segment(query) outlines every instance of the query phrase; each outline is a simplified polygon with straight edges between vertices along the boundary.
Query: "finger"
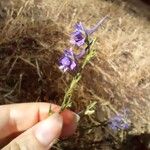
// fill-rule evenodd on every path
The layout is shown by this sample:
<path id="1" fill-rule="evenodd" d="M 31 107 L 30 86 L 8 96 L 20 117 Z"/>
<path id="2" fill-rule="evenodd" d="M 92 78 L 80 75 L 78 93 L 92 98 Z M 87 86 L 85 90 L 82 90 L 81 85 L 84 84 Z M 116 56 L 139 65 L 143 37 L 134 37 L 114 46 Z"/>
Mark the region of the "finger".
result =
<path id="1" fill-rule="evenodd" d="M 4 134 L 0 134 L 0 141 L 5 138 L 15 133 L 22 132 L 30 128 L 38 122 L 48 117 L 48 115 L 50 104 L 46 103 L 26 103 L 24 104 L 18 104 L 10 105 L 0 106 L 0 115 L 1 113 L 0 122 L 0 133 L 2 133 Z M 66 133 L 68 136 L 68 133 L 67 132 L 73 133 L 74 132 L 74 128 L 73 131 L 70 126 L 77 126 L 71 124 L 76 124 L 76 115 L 72 112 L 68 110 L 62 114 L 64 119 L 64 123 L 63 127 L 65 128 L 66 126 L 71 130 L 66 131 L 65 134 L 63 131 L 64 137 Z M 53 112 L 58 112 L 60 109 L 60 107 L 56 105 L 52 104 L 51 103 L 51 108 Z"/>
<path id="2" fill-rule="evenodd" d="M 63 127 L 61 135 L 62 138 L 64 138 L 68 137 L 74 133 L 75 133 L 78 123 L 80 119 L 79 115 L 75 114 L 75 113 L 68 110 L 66 110 L 61 113 L 61 114 L 63 117 Z"/>
<path id="3" fill-rule="evenodd" d="M 5 147 L 4 146 L 3 150 L 17 149 L 21 149 L 42 150 L 48 150 L 56 141 L 59 137 L 62 129 L 63 124 L 63 120 L 61 116 L 57 112 L 46 119 L 40 122 L 31 128 L 29 129 L 25 132 L 15 139 Z"/>

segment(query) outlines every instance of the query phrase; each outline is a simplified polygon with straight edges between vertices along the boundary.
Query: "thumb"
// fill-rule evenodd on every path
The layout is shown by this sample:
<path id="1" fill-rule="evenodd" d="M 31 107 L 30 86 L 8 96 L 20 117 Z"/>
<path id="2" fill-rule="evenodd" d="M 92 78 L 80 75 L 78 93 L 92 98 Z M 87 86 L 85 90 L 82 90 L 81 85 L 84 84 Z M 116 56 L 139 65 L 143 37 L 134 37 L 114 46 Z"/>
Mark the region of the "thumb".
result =
<path id="1" fill-rule="evenodd" d="M 3 150 L 11 149 L 15 150 L 18 149 L 23 150 L 21 149 L 42 150 L 47 150 L 52 147 L 52 146 L 59 137 L 60 136 L 63 124 L 63 120 L 61 116 L 57 113 L 56 113 L 47 118 L 47 119 L 40 122 L 19 136 L 10 143 L 5 147 L 4 146 Z"/>

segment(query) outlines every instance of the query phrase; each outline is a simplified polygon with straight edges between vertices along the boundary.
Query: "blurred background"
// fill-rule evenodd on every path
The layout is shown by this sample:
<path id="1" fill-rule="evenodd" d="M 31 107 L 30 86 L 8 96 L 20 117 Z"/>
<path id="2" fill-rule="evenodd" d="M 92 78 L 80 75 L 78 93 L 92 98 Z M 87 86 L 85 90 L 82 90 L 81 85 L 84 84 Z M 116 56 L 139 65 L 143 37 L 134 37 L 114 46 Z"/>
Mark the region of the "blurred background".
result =
<path id="1" fill-rule="evenodd" d="M 97 43 L 93 46 L 97 50 L 97 54 L 88 65 L 84 71 L 82 79 L 74 92 L 73 99 L 73 106 L 71 109 L 77 113 L 83 112 L 90 103 L 96 101 L 97 103 L 94 114 L 89 116 L 81 115 L 81 120 L 77 131 L 75 135 L 69 139 L 63 140 L 56 145 L 54 149 L 79 149 L 101 150 L 124 149 L 145 150 L 150 149 L 150 56 L 150 0 L 59 0 L 55 1 L 51 0 L 1 0 L 0 3 L 0 104 L 7 104 L 25 102 L 52 102 L 57 104 L 61 104 L 65 91 L 73 77 L 74 73 L 63 74 L 58 68 L 58 62 L 65 48 L 70 48 L 69 37 L 75 23 L 81 21 L 86 27 L 90 28 L 101 19 L 108 14 L 109 18 L 93 36 L 97 38 Z M 124 109 L 128 110 L 128 119 L 132 125 L 131 129 L 128 132 L 120 131 L 116 133 L 110 129 L 106 122 L 113 116 L 119 113 Z"/>

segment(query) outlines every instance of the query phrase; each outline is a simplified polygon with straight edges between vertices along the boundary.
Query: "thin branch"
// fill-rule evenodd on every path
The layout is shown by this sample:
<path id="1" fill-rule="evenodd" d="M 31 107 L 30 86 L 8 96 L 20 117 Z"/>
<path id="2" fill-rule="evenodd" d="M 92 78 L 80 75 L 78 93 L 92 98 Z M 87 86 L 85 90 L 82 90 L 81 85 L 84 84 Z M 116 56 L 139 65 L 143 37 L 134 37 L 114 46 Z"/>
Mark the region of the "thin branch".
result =
<path id="1" fill-rule="evenodd" d="M 10 75 L 18 59 L 18 57 L 16 57 L 16 58 L 12 64 L 7 74 L 7 77 Z"/>

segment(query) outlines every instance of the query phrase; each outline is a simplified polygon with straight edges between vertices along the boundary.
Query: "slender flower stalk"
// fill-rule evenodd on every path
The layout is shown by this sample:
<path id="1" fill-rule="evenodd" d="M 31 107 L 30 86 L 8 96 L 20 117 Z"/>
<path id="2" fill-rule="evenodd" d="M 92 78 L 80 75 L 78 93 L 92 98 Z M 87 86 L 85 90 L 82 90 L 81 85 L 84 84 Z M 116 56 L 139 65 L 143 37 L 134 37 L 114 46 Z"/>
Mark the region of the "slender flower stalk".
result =
<path id="1" fill-rule="evenodd" d="M 67 108 L 71 107 L 72 103 L 71 99 L 72 97 L 73 92 L 81 78 L 81 74 L 79 72 L 73 79 L 71 82 L 69 87 L 65 93 L 65 94 L 61 107 L 61 111 L 62 111 Z"/>
<path id="2" fill-rule="evenodd" d="M 76 75 L 71 82 L 69 88 L 66 90 L 65 95 L 63 99 L 63 101 L 61 107 L 61 111 L 62 111 L 67 108 L 71 107 L 72 103 L 71 99 L 72 97 L 73 92 L 77 85 L 81 79 L 82 75 L 81 76 L 81 72 L 85 67 L 90 60 L 94 57 L 96 53 L 94 49 L 91 48 L 93 47 L 89 47 L 89 51 L 90 51 L 86 56 L 81 66 L 81 69 Z M 93 46 L 93 45 L 94 44 L 90 45 Z"/>
<path id="3" fill-rule="evenodd" d="M 90 48 L 94 42 L 92 41 L 90 41 L 87 46 L 86 48 L 82 49 L 82 51 L 78 54 L 75 55 L 76 60 L 77 59 L 81 59 L 82 58 L 89 52 Z"/>
<path id="4" fill-rule="evenodd" d="M 78 60 L 84 58 L 82 64 L 80 68 L 77 72 L 78 72 L 71 82 L 69 88 L 66 90 L 64 98 L 62 103 L 61 110 L 61 111 L 69 107 L 71 107 L 72 103 L 71 99 L 72 97 L 73 92 L 75 88 L 79 82 L 82 76 L 81 75 L 82 70 L 83 70 L 88 62 L 95 56 L 96 52 L 92 47 L 95 41 L 95 40 L 89 38 L 89 36 L 95 32 L 108 16 L 106 16 L 101 20 L 91 29 L 86 29 L 81 22 L 75 24 L 74 31 L 71 35 L 71 39 L 70 41 L 73 46 L 73 47 L 77 47 L 80 51 L 81 48 L 81 50 L 79 54 L 75 54 L 75 53 L 72 49 L 72 48 L 65 50 L 63 55 L 59 62 L 59 69 L 64 72 L 68 71 L 72 71 L 75 70 L 78 63 Z"/>

